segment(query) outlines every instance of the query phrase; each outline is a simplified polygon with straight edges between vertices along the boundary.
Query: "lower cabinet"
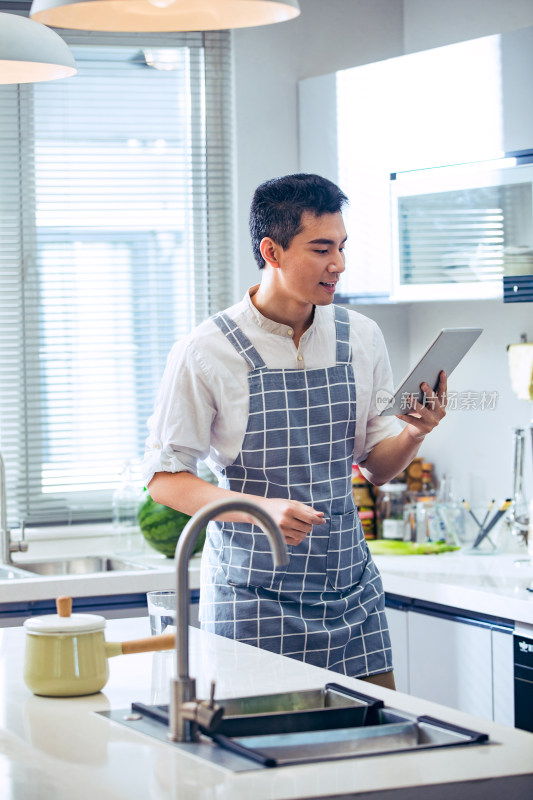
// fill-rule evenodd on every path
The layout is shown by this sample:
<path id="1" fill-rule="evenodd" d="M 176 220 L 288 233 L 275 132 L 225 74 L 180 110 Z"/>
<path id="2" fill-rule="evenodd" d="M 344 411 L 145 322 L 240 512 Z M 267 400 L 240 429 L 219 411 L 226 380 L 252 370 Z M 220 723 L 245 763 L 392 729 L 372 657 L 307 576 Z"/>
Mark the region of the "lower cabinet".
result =
<path id="1" fill-rule="evenodd" d="M 514 674 L 513 637 L 510 630 L 505 632 L 493 630 L 492 635 L 493 708 L 493 720 L 499 723 L 511 726 L 515 726 L 514 689 Z"/>
<path id="2" fill-rule="evenodd" d="M 433 701 L 492 720 L 492 666 L 491 633 L 489 629 L 431 615 L 408 611 L 408 658 L 410 694 Z"/>
<path id="3" fill-rule="evenodd" d="M 100 615 L 107 619 L 114 619 L 147 616 L 146 592 L 141 594 L 113 595 L 89 597 L 73 597 L 73 612 L 92 613 Z M 22 625 L 27 618 L 31 616 L 56 613 L 55 599 L 50 599 L 30 602 L 0 604 L 0 628 Z M 199 589 L 190 590 L 189 623 L 195 627 L 200 627 L 199 620 Z"/>
<path id="4" fill-rule="evenodd" d="M 138 594 L 117 595 L 86 597 L 73 597 L 73 612 L 92 613 L 100 615 L 107 619 L 125 618 L 143 616 L 147 614 L 146 593 Z M 0 603 L 0 628 L 22 625 L 28 617 L 56 613 L 56 604 L 55 597 L 43 600 L 7 603 Z"/>
<path id="5" fill-rule="evenodd" d="M 387 601 L 387 615 L 391 636 L 396 683 L 398 690 L 488 719 L 514 726 L 513 657 L 512 626 L 506 627 L 497 621 L 492 622 L 457 614 L 457 610 L 441 607 L 417 608 L 417 601 L 397 598 Z"/>

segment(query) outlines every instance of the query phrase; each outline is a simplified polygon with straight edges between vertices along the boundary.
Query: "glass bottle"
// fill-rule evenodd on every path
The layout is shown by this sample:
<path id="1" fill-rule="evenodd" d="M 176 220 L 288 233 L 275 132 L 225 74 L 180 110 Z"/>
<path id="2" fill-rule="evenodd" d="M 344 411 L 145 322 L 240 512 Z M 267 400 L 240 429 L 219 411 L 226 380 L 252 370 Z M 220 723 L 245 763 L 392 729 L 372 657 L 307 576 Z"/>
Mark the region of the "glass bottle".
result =
<path id="1" fill-rule="evenodd" d="M 437 496 L 437 520 L 442 533 L 442 537 L 449 545 L 457 545 L 463 540 L 464 528 L 464 520 L 463 507 L 457 500 L 455 494 L 453 478 L 444 474 L 441 480 Z"/>
<path id="2" fill-rule="evenodd" d="M 422 487 L 421 494 L 425 497 L 435 497 L 436 493 L 435 488 L 433 474 L 433 464 L 428 462 L 422 462 Z"/>
<path id="3" fill-rule="evenodd" d="M 378 524 L 379 538 L 387 539 L 402 540 L 404 536 L 404 509 L 407 499 L 407 485 L 403 483 L 389 483 L 382 486 L 380 492 L 377 503 Z"/>
<path id="4" fill-rule="evenodd" d="M 121 474 L 121 483 L 114 493 L 112 500 L 114 538 L 115 542 L 114 550 L 117 554 L 129 555 L 141 553 L 144 545 L 138 522 L 137 514 L 142 499 L 142 488 L 139 481 L 135 475 L 134 462 L 128 460 L 124 464 Z"/>

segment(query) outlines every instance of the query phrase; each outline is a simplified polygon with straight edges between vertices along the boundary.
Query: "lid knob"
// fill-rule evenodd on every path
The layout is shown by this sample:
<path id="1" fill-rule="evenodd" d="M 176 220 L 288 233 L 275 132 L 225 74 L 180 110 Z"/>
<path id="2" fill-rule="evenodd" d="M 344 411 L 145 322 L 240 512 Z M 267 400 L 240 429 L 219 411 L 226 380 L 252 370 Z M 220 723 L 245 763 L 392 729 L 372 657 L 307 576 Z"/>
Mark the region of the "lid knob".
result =
<path id="1" fill-rule="evenodd" d="M 56 606 L 57 612 L 60 617 L 70 617 L 72 610 L 72 598 L 68 596 L 61 596 L 56 599 Z"/>

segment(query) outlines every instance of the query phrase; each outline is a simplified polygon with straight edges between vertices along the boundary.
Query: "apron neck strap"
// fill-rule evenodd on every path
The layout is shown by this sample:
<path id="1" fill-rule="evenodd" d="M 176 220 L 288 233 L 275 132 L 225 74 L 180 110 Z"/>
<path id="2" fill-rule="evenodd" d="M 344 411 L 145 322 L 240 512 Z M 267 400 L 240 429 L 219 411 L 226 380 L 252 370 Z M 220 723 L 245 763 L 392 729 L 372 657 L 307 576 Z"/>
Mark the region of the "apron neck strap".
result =
<path id="1" fill-rule="evenodd" d="M 261 369 L 265 368 L 265 363 L 248 338 L 230 317 L 224 312 L 220 312 L 212 317 L 213 322 L 217 325 L 230 343 L 249 365 L 253 369 Z"/>
<path id="2" fill-rule="evenodd" d="M 211 318 L 227 339 L 253 370 L 265 368 L 265 363 L 248 338 L 232 319 L 224 312 L 220 312 Z M 336 334 L 336 364 L 342 364 L 351 363 L 350 328 L 349 316 L 345 308 L 335 305 L 334 310 Z"/>
<path id="3" fill-rule="evenodd" d="M 348 311 L 342 307 L 334 305 L 334 309 L 336 333 L 336 360 L 338 364 L 342 364 L 351 363 L 350 330 L 350 325 Z"/>

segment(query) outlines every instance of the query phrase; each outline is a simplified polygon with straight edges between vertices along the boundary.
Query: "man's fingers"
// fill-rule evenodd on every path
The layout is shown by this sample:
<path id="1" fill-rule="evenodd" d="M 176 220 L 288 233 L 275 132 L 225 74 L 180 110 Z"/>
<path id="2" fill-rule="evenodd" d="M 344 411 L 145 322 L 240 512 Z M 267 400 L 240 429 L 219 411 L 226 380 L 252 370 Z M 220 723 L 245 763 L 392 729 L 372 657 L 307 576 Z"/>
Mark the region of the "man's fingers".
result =
<path id="1" fill-rule="evenodd" d="M 310 534 L 314 525 L 321 525 L 325 522 L 323 512 L 317 511 L 310 506 L 298 501 L 278 498 L 265 498 L 264 503 L 265 507 L 272 515 L 277 522 L 288 544 L 298 545 L 302 541 Z"/>
<path id="2" fill-rule="evenodd" d="M 297 537 L 286 534 L 285 539 L 287 543 L 294 546 L 298 546 L 306 537 L 305 536 Z"/>
<path id="3" fill-rule="evenodd" d="M 421 388 L 426 394 L 425 401 L 423 405 L 413 396 L 410 407 L 407 413 L 398 417 L 406 422 L 424 436 L 436 427 L 446 414 L 445 405 L 445 392 L 444 399 L 432 391 L 427 383 L 422 383 Z"/>
<path id="4" fill-rule="evenodd" d="M 421 383 L 421 388 L 424 393 L 425 398 L 424 406 L 432 410 L 438 410 L 446 407 L 447 401 L 447 377 L 445 372 L 441 371 L 437 388 L 433 391 L 427 382 Z"/>
<path id="5" fill-rule="evenodd" d="M 316 511 L 311 507 L 307 506 L 303 503 L 295 502 L 294 509 L 294 518 L 305 524 L 310 525 L 323 524 L 325 521 L 323 512 Z"/>
<path id="6" fill-rule="evenodd" d="M 445 409 L 446 405 L 446 392 L 437 394 L 431 390 L 427 383 L 422 384 L 422 388 L 426 395 L 424 406 L 418 406 L 422 418 L 427 417 L 433 417 L 432 412 L 436 412 L 437 417 L 442 418 L 446 413 Z M 440 390 L 440 386 L 439 384 L 438 390 Z"/>
<path id="7" fill-rule="evenodd" d="M 288 544 L 300 544 L 312 530 L 314 525 L 321 525 L 325 523 L 323 512 L 318 512 L 304 504 L 296 503 L 295 516 L 288 520 L 280 526 Z"/>
<path id="8" fill-rule="evenodd" d="M 306 533 L 292 529 L 288 530 L 282 527 L 281 529 L 284 536 L 288 544 L 297 545 L 301 543 L 307 537 L 307 533 Z"/>

